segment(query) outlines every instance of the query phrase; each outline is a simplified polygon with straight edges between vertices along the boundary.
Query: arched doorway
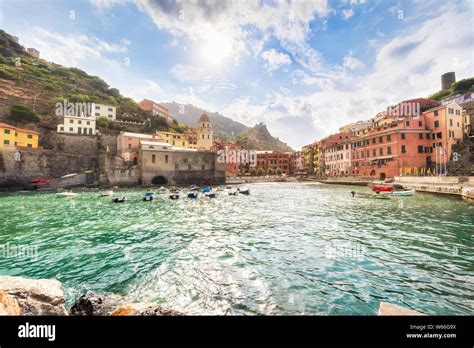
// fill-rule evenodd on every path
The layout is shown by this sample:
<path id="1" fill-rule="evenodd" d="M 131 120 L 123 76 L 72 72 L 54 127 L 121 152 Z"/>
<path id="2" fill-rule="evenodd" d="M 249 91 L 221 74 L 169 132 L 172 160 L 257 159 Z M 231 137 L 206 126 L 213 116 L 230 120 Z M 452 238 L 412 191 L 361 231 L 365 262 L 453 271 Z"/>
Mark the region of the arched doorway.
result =
<path id="1" fill-rule="evenodd" d="M 152 184 L 155 185 L 166 185 L 168 181 L 165 176 L 158 175 L 154 177 L 153 177 L 151 181 Z"/>

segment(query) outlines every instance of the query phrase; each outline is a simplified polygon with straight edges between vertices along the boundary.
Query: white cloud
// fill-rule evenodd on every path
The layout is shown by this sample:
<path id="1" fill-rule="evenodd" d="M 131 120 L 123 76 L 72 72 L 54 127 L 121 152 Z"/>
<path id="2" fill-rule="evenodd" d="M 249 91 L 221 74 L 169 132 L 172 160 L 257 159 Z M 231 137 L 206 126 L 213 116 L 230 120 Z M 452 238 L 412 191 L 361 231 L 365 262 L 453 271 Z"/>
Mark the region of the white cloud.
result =
<path id="1" fill-rule="evenodd" d="M 276 51 L 275 49 L 271 49 L 262 53 L 262 59 L 266 62 L 265 65 L 267 71 L 272 72 L 270 71 L 276 70 L 285 65 L 290 65 L 292 61 L 288 55 L 284 53 Z"/>
<path id="2" fill-rule="evenodd" d="M 340 12 L 342 12 L 342 16 L 344 20 L 346 20 L 353 16 L 354 12 L 355 11 L 351 8 L 349 9 L 344 9 Z"/>
<path id="3" fill-rule="evenodd" d="M 344 58 L 343 62 L 343 66 L 348 68 L 352 70 L 359 69 L 365 67 L 365 64 L 361 61 L 358 59 L 353 57 L 353 53 L 354 52 L 350 51 L 349 52 Z"/>

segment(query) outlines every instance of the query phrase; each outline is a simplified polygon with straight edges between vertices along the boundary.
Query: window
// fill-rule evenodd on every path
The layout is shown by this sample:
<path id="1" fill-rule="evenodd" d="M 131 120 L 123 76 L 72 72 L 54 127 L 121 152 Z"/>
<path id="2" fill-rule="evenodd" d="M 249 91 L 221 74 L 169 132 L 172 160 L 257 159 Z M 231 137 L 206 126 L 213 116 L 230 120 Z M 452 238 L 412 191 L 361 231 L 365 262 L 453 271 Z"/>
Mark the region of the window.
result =
<path id="1" fill-rule="evenodd" d="M 109 109 L 107 110 L 112 112 L 113 110 L 113 108 L 107 108 Z"/>
<path id="2" fill-rule="evenodd" d="M 390 141 L 391 140 L 391 136 L 389 133 L 387 136 L 387 141 Z"/>
<path id="3" fill-rule="evenodd" d="M 454 114 L 454 109 L 450 108 L 448 108 L 448 114 Z"/>
<path id="4" fill-rule="evenodd" d="M 95 108 L 96 110 L 100 110 L 100 106 L 96 105 Z"/>
<path id="5" fill-rule="evenodd" d="M 89 135 L 92 135 L 93 131 L 92 128 L 89 128 Z"/>
<path id="6" fill-rule="evenodd" d="M 434 126 L 435 128 L 439 127 L 439 121 L 438 120 L 434 122 Z"/>
<path id="7" fill-rule="evenodd" d="M 375 150 L 374 148 L 372 154 L 374 158 L 376 155 L 376 148 Z"/>
<path id="8" fill-rule="evenodd" d="M 64 127 L 60 127 L 60 131 L 63 132 L 64 131 Z"/>
<path id="9" fill-rule="evenodd" d="M 423 139 L 423 133 L 419 133 L 419 139 Z"/>
<path id="10" fill-rule="evenodd" d="M 435 110 L 434 112 L 434 116 L 438 116 L 438 110 Z"/>
<path id="11" fill-rule="evenodd" d="M 202 170 L 205 170 L 205 166 L 204 163 L 201 167 Z"/>
<path id="12" fill-rule="evenodd" d="M 80 120 L 78 120 L 78 124 L 82 124 L 82 121 Z"/>
<path id="13" fill-rule="evenodd" d="M 432 135 L 432 139 L 435 139 L 436 138 L 436 134 L 434 132 Z"/>
<path id="14" fill-rule="evenodd" d="M 449 120 L 450 126 L 453 126 L 453 120 L 451 119 Z"/>
<path id="15" fill-rule="evenodd" d="M 406 121 L 406 126 L 409 127 L 410 125 L 410 121 Z"/>
<path id="16" fill-rule="evenodd" d="M 402 145 L 401 150 L 402 153 L 406 153 L 406 150 L 405 145 Z"/>
<path id="17" fill-rule="evenodd" d="M 70 119 L 70 124 L 74 124 L 74 120 L 72 119 Z"/>
<path id="18" fill-rule="evenodd" d="M 100 113 L 95 113 L 95 116 L 100 116 Z"/>
<path id="19" fill-rule="evenodd" d="M 382 156 L 383 154 L 383 148 L 380 148 L 379 151 L 379 155 Z"/>
<path id="20" fill-rule="evenodd" d="M 32 148 L 32 144 L 27 144 L 28 149 L 29 148 Z"/>
<path id="21" fill-rule="evenodd" d="M 440 139 L 442 138 L 442 132 L 440 132 L 436 134 L 437 138 Z"/>
<path id="22" fill-rule="evenodd" d="M 421 121 L 419 121 L 418 124 L 421 128 L 423 126 L 423 122 Z"/>
<path id="23" fill-rule="evenodd" d="M 82 128 L 80 127 L 78 127 L 78 134 L 81 134 L 82 130 Z"/>
<path id="24" fill-rule="evenodd" d="M 365 157 L 369 157 L 370 155 L 370 151 L 368 150 L 367 149 L 366 154 L 367 156 Z"/>
<path id="25" fill-rule="evenodd" d="M 206 138 L 205 137 L 204 133 L 202 136 L 202 139 Z"/>
<path id="26" fill-rule="evenodd" d="M 165 155 L 165 164 L 169 163 L 168 162 L 168 155 Z"/>
<path id="27" fill-rule="evenodd" d="M 377 143 L 376 142 L 376 138 L 373 138 L 372 141 L 373 144 Z"/>
<path id="28" fill-rule="evenodd" d="M 460 115 L 460 110 L 456 110 L 456 115 Z"/>
<path id="29" fill-rule="evenodd" d="M 131 144 L 129 142 L 128 147 L 128 149 L 131 149 Z"/>
<path id="30" fill-rule="evenodd" d="M 10 145 L 10 141 L 8 140 L 4 140 L 3 143 L 5 145 Z"/>
<path id="31" fill-rule="evenodd" d="M 388 148 L 387 146 L 387 154 L 390 155 L 392 153 L 390 145 Z"/>
<path id="32" fill-rule="evenodd" d="M 405 133 L 401 133 L 401 139 L 405 139 Z"/>
<path id="33" fill-rule="evenodd" d="M 208 139 L 210 139 L 210 135 L 208 133 L 207 138 Z"/>
<path id="34" fill-rule="evenodd" d="M 87 120 L 86 125 L 90 125 L 90 121 L 88 121 Z"/>
<path id="35" fill-rule="evenodd" d="M 421 145 L 419 145 L 418 148 L 418 153 L 423 153 L 424 151 L 424 147 Z"/>
<path id="36" fill-rule="evenodd" d="M 4 130 L 4 134 L 10 134 L 11 133 L 10 130 L 6 129 Z"/>
<path id="37" fill-rule="evenodd" d="M 184 147 L 185 146 L 185 142 L 182 142 L 182 146 Z"/>
<path id="38" fill-rule="evenodd" d="M 382 143 L 383 142 L 383 138 L 381 135 L 379 138 L 379 143 Z"/>
<path id="39" fill-rule="evenodd" d="M 30 134 L 28 134 L 27 137 L 28 139 L 32 139 L 34 137 Z"/>
<path id="40" fill-rule="evenodd" d="M 70 127 L 69 130 L 71 132 L 75 131 L 74 130 L 73 127 Z"/>
<path id="41" fill-rule="evenodd" d="M 156 155 L 153 154 L 152 157 L 152 163 L 155 163 L 156 161 Z"/>

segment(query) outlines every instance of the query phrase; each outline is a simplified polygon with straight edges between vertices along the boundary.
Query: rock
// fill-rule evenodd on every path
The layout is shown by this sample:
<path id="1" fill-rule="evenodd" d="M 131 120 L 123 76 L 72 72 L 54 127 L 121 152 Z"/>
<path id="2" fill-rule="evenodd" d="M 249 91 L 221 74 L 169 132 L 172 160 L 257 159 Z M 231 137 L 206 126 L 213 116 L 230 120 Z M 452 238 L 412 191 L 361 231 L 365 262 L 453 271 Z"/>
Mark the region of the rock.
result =
<path id="1" fill-rule="evenodd" d="M 164 308 L 157 304 L 151 303 L 138 303 L 134 304 L 130 304 L 117 308 L 109 315 L 114 316 L 128 316 L 132 315 L 137 316 L 183 316 L 184 314 L 174 310 Z"/>
<path id="2" fill-rule="evenodd" d="M 22 313 L 17 300 L 11 296 L 5 291 L 1 291 L 3 292 L 0 292 L 0 315 L 21 315 Z"/>
<path id="3" fill-rule="evenodd" d="M 45 279 L 28 279 L 20 277 L 4 276 L 0 276 L 0 290 L 2 300 L 0 306 L 3 310 L 2 315 L 17 315 L 9 313 L 18 313 L 18 309 L 21 315 L 68 315 L 64 305 L 65 301 L 61 283 L 57 280 Z"/>
<path id="4" fill-rule="evenodd" d="M 70 315 L 75 316 L 102 316 L 109 315 L 116 307 L 120 305 L 121 301 L 119 296 L 112 294 L 97 294 L 93 292 L 87 292 L 86 294 L 81 296 L 75 303 L 71 308 Z"/>
<path id="5" fill-rule="evenodd" d="M 383 316 L 414 316 L 427 315 L 422 313 L 393 304 L 384 302 L 381 302 L 379 308 L 378 315 Z"/>
<path id="6" fill-rule="evenodd" d="M 80 316 L 84 315 L 89 316 L 127 316 L 131 315 L 142 316 L 179 316 L 184 314 L 173 310 L 162 308 L 160 305 L 152 303 L 135 303 L 129 304 L 125 303 L 123 298 L 114 294 L 97 294 L 93 292 L 89 292 L 82 296 L 81 296 L 71 308 L 70 315 L 75 316 Z"/>

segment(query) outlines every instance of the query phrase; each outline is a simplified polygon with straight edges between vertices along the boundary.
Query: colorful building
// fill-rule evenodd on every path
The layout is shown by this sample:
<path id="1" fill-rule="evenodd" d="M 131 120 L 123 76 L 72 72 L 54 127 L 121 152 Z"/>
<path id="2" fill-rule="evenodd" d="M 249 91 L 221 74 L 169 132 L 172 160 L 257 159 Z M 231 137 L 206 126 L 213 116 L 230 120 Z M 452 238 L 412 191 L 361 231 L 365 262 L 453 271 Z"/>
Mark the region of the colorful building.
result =
<path id="1" fill-rule="evenodd" d="M 323 144 L 322 149 L 324 157 L 324 169 L 323 174 L 330 176 L 351 175 L 351 132 L 346 132 L 344 133 L 338 133 L 325 138 Z"/>
<path id="2" fill-rule="evenodd" d="M 261 167 L 266 174 L 271 173 L 276 174 L 279 170 L 282 173 L 289 175 L 290 173 L 290 153 L 283 153 L 276 151 L 256 151 L 257 157 L 257 169 Z"/>
<path id="3" fill-rule="evenodd" d="M 182 148 L 190 148 L 190 145 L 188 137 L 186 134 L 178 133 L 174 132 L 156 131 L 156 133 L 155 133 L 158 137 L 162 138 L 164 142 L 170 144 L 170 145 Z"/>
<path id="4" fill-rule="evenodd" d="M 208 115 L 205 113 L 200 116 L 197 126 L 193 131 L 197 134 L 197 149 L 204 150 L 211 150 L 213 145 L 213 130 L 212 123 Z"/>
<path id="5" fill-rule="evenodd" d="M 233 177 L 238 176 L 243 174 L 250 169 L 250 163 L 247 163 L 247 158 L 244 158 L 241 154 L 243 149 L 240 145 L 228 142 L 220 141 L 215 141 L 213 147 L 213 151 L 217 152 L 217 160 L 221 163 L 225 163 L 226 177 Z"/>
<path id="6" fill-rule="evenodd" d="M 431 136 L 432 146 L 434 150 L 434 160 L 436 163 L 445 165 L 452 155 L 452 146 L 463 140 L 464 136 L 462 109 L 457 103 L 453 103 L 446 105 L 442 105 L 428 110 L 424 112 L 428 128 L 432 131 Z"/>
<path id="7" fill-rule="evenodd" d="M 422 114 L 421 116 L 415 117 L 395 118 L 388 116 L 384 119 L 379 120 L 370 130 L 367 134 L 352 139 L 352 174 L 362 176 L 372 176 L 382 180 L 399 175 L 430 172 L 433 168 L 432 161 L 432 157 L 433 151 L 429 126 L 426 120 L 426 116 Z"/>
<path id="8" fill-rule="evenodd" d="M 173 120 L 170 116 L 167 108 L 151 100 L 145 99 L 144 99 L 138 103 L 138 106 L 143 110 L 150 113 L 153 116 L 159 116 L 165 118 L 165 119 L 170 125 L 173 121 Z"/>
<path id="9" fill-rule="evenodd" d="M 34 148 L 38 148 L 39 138 L 39 133 L 34 131 L 20 128 L 4 123 L 0 122 L 0 148 L 19 147 Z"/>
<path id="10" fill-rule="evenodd" d="M 290 155 L 290 174 L 295 175 L 300 175 L 304 173 L 304 159 L 303 152 L 301 151 L 296 151 Z"/>
<path id="11" fill-rule="evenodd" d="M 138 165 L 139 154 L 140 146 L 141 141 L 146 141 L 156 143 L 165 143 L 163 139 L 157 135 L 146 134 L 127 132 L 120 132 L 117 138 L 117 154 L 123 158 L 125 162 L 133 163 L 134 165 Z"/>

